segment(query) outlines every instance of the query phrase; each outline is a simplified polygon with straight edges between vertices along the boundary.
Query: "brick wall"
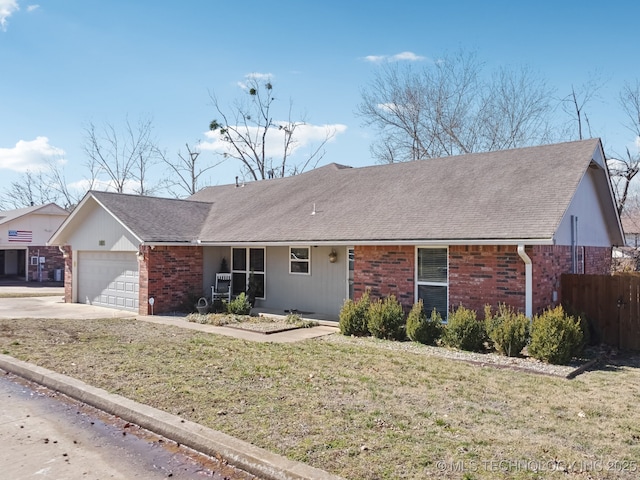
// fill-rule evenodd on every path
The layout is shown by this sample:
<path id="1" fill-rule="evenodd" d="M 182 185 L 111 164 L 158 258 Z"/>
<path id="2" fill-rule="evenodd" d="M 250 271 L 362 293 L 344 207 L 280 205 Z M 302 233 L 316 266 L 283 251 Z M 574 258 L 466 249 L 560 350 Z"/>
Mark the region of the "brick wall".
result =
<path id="1" fill-rule="evenodd" d="M 72 282 L 73 266 L 73 254 L 71 246 L 65 244 L 64 248 L 66 256 L 63 256 L 64 262 L 64 297 L 65 303 L 72 303 L 72 290 L 73 286 Z"/>
<path id="2" fill-rule="evenodd" d="M 140 283 L 139 314 L 151 314 L 151 308 L 148 303 L 149 297 L 154 297 L 154 302 L 153 313 L 165 313 L 179 310 L 191 294 L 202 295 L 203 275 L 203 247 L 191 246 L 157 246 L 153 248 L 145 246 L 141 248 L 143 256 L 139 261 L 139 279 Z"/>
<path id="3" fill-rule="evenodd" d="M 585 251 L 584 255 L 585 259 L 585 274 L 594 274 L 607 275 L 611 273 L 612 269 L 612 249 L 608 247 L 585 247 Z"/>
<path id="4" fill-rule="evenodd" d="M 482 317 L 484 305 L 489 304 L 495 307 L 500 303 L 510 305 L 519 310 L 525 310 L 525 273 L 524 264 L 517 252 L 517 246 L 449 246 L 449 309 L 452 310 L 461 305 L 474 310 Z"/>
<path id="5" fill-rule="evenodd" d="M 538 314 L 548 307 L 555 306 L 559 303 L 560 295 L 560 278 L 563 273 L 571 273 L 572 269 L 572 263 L 571 246 L 544 245 L 546 246 L 537 246 L 526 250 L 531 259 L 533 266 L 533 289 L 534 293 L 533 302 L 533 313 Z"/>
<path id="6" fill-rule="evenodd" d="M 500 302 L 521 311 L 525 311 L 525 264 L 517 252 L 517 246 L 449 246 L 449 308 L 454 309 L 460 305 L 476 310 L 481 317 L 485 305 L 490 303 L 495 309 Z M 354 296 L 357 300 L 367 288 L 371 289 L 372 298 L 381 298 L 393 293 L 397 297 L 407 313 L 414 301 L 415 246 L 356 246 L 354 250 Z M 525 250 L 532 262 L 533 301 L 532 306 L 534 314 L 540 313 L 546 308 L 557 305 L 561 299 L 560 275 L 571 272 L 571 246 L 528 246 Z M 611 252 L 609 248 L 585 247 L 585 273 L 609 273 L 611 265 Z"/>
<path id="7" fill-rule="evenodd" d="M 359 299 L 367 288 L 371 289 L 372 299 L 381 298 L 394 294 L 407 314 L 414 302 L 414 280 L 415 248 L 411 246 L 354 246 L 354 299 Z"/>
<path id="8" fill-rule="evenodd" d="M 65 262 L 62 254 L 57 246 L 30 246 L 27 253 L 28 257 L 27 258 L 28 269 L 27 276 L 28 281 L 41 281 L 45 282 L 54 280 L 54 273 L 56 269 L 65 269 Z M 41 265 L 41 271 L 38 270 L 38 265 L 31 265 L 31 256 L 39 256 L 45 258 L 45 262 Z"/>

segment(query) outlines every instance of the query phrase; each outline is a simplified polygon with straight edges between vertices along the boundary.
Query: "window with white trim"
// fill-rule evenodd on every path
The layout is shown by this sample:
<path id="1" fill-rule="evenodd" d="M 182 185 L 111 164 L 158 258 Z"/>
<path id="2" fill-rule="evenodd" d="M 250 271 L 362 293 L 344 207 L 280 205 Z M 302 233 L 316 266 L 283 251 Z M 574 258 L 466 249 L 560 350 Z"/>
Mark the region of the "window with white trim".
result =
<path id="1" fill-rule="evenodd" d="M 422 299 L 425 312 L 429 317 L 434 308 L 446 321 L 448 311 L 448 248 L 423 247 L 417 249 L 417 295 L 418 299 Z"/>
<path id="2" fill-rule="evenodd" d="M 265 247 L 257 248 L 232 248 L 232 294 L 235 296 L 247 291 L 251 280 L 256 290 L 256 298 L 265 299 Z"/>
<path id="3" fill-rule="evenodd" d="M 310 247 L 290 247 L 290 254 L 289 273 L 294 274 L 301 274 L 310 275 Z"/>

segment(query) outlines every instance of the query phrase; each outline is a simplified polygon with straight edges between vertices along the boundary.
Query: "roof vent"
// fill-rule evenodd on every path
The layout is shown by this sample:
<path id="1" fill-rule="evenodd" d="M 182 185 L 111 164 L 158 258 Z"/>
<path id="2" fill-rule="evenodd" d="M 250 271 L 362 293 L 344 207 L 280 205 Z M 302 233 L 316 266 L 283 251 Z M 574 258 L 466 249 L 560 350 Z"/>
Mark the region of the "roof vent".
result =
<path id="1" fill-rule="evenodd" d="M 313 209 L 311 215 L 315 215 L 316 213 L 316 205 L 317 204 L 313 203 Z"/>

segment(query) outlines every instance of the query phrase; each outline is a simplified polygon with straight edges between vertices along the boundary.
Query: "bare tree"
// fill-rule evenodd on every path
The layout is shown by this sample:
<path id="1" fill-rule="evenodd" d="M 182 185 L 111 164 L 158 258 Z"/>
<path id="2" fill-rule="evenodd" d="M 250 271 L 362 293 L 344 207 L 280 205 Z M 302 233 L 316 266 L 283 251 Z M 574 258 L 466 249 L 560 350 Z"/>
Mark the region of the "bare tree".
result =
<path id="1" fill-rule="evenodd" d="M 627 147 L 624 155 L 617 154 L 608 159 L 608 163 L 616 196 L 618 212 L 621 216 L 629 199 L 631 191 L 631 183 L 640 170 L 640 81 L 636 80 L 635 84 L 625 84 L 619 96 L 619 102 L 626 117 L 626 121 L 623 125 L 633 134 L 637 149 L 633 152 Z"/>
<path id="2" fill-rule="evenodd" d="M 383 65 L 369 86 L 361 92 L 362 99 L 357 111 L 366 125 L 374 127 L 378 132 L 378 140 L 371 148 L 373 154 L 382 163 L 413 160 L 518 147 L 540 143 L 552 139 L 549 119 L 553 110 L 551 89 L 530 70 L 523 68 L 518 71 L 499 70 L 486 81 L 482 73 L 483 66 L 474 54 L 459 52 L 420 70 L 396 63 Z"/>
<path id="3" fill-rule="evenodd" d="M 210 131 L 215 132 L 226 147 L 223 154 L 226 158 L 232 158 L 240 161 L 244 173 L 254 180 L 260 180 L 273 177 L 283 177 L 287 175 L 300 173 L 310 167 L 314 168 L 324 155 L 324 146 L 336 133 L 327 128 L 323 139 L 298 164 L 293 164 L 291 157 L 300 146 L 298 137 L 307 124 L 303 121 L 292 121 L 292 106 L 290 101 L 287 120 L 275 120 L 273 110 L 276 99 L 273 92 L 273 85 L 268 78 L 263 84 L 258 76 L 249 76 L 245 90 L 247 96 L 237 100 L 226 112 L 213 92 L 209 95 L 220 119 L 211 120 L 209 127 Z M 281 146 L 277 147 L 279 141 Z"/>
<path id="4" fill-rule="evenodd" d="M 84 150 L 87 156 L 87 166 L 90 171 L 96 171 L 99 179 L 102 175 L 106 176 L 106 180 L 115 191 L 121 193 L 128 190 L 141 195 L 150 195 L 155 188 L 150 186 L 147 176 L 148 170 L 161 159 L 161 152 L 153 136 L 153 128 L 152 119 L 142 117 L 134 127 L 127 117 L 123 131 L 118 131 L 113 124 L 106 122 L 100 130 L 93 123 L 89 123 L 85 130 Z"/>
<path id="5" fill-rule="evenodd" d="M 194 195 L 202 186 L 201 177 L 210 170 L 221 164 L 224 160 L 203 166 L 199 160 L 201 153 L 199 149 L 190 147 L 188 143 L 186 145 L 187 153 L 186 155 L 178 151 L 178 161 L 172 161 L 163 156 L 163 161 L 171 170 L 176 176 L 165 180 L 166 188 L 170 193 L 176 197 L 180 197 L 181 194 Z"/>
<path id="6" fill-rule="evenodd" d="M 17 209 L 35 205 L 40 205 L 59 201 L 57 193 L 52 187 L 45 175 L 42 171 L 26 171 L 18 180 L 14 181 L 0 193 L 0 209 L 5 210 Z"/>
<path id="7" fill-rule="evenodd" d="M 604 81 L 601 80 L 600 74 L 596 72 L 590 76 L 589 80 L 583 84 L 577 89 L 572 83 L 571 88 L 571 93 L 562 99 L 561 105 L 564 112 L 570 116 L 575 123 L 577 128 L 578 139 L 582 140 L 584 138 L 583 129 L 583 121 L 588 129 L 588 138 L 592 137 L 591 127 L 589 121 L 586 111 L 587 105 L 599 97 L 599 92 L 604 85 Z"/>

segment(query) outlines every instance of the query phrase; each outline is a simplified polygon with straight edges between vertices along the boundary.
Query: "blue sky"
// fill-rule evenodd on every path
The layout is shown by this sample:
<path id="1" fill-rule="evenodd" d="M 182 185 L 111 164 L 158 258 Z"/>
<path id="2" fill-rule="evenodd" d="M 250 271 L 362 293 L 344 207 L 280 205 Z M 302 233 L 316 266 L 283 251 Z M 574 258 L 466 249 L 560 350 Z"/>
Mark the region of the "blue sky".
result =
<path id="1" fill-rule="evenodd" d="M 525 65 L 538 72 L 562 96 L 570 93 L 572 84 L 578 87 L 599 71 L 604 85 L 587 109 L 594 135 L 604 138 L 606 146 L 621 152 L 635 141 L 622 127 L 623 116 L 616 99 L 624 83 L 640 80 L 640 65 L 638 61 L 640 1 L 611 1 L 606 4 L 589 0 L 493 1 L 300 1 L 296 2 L 224 1 L 43 0 L 39 3 L 17 0 L 0 0 L 0 190 L 19 178 L 26 169 L 35 170 L 48 159 L 62 161 L 68 182 L 80 181 L 84 176 L 83 129 L 89 122 L 122 125 L 125 119 L 152 118 L 158 144 L 173 158 L 185 145 L 204 140 L 209 121 L 216 117 L 208 92 L 214 91 L 223 106 L 242 96 L 238 84 L 250 73 L 270 74 L 281 106 L 288 107 L 289 100 L 310 125 L 339 125 L 339 132 L 327 146 L 322 164 L 333 162 L 358 166 L 375 164 L 369 153 L 372 134 L 355 114 L 361 91 L 372 79 L 378 63 L 367 60 L 374 56 L 386 59 L 410 51 L 416 63 L 432 61 L 456 50 L 474 51 L 490 71 L 501 66 L 516 68 Z M 229 160 L 211 171 L 210 184 L 232 183 L 240 165 Z"/>

